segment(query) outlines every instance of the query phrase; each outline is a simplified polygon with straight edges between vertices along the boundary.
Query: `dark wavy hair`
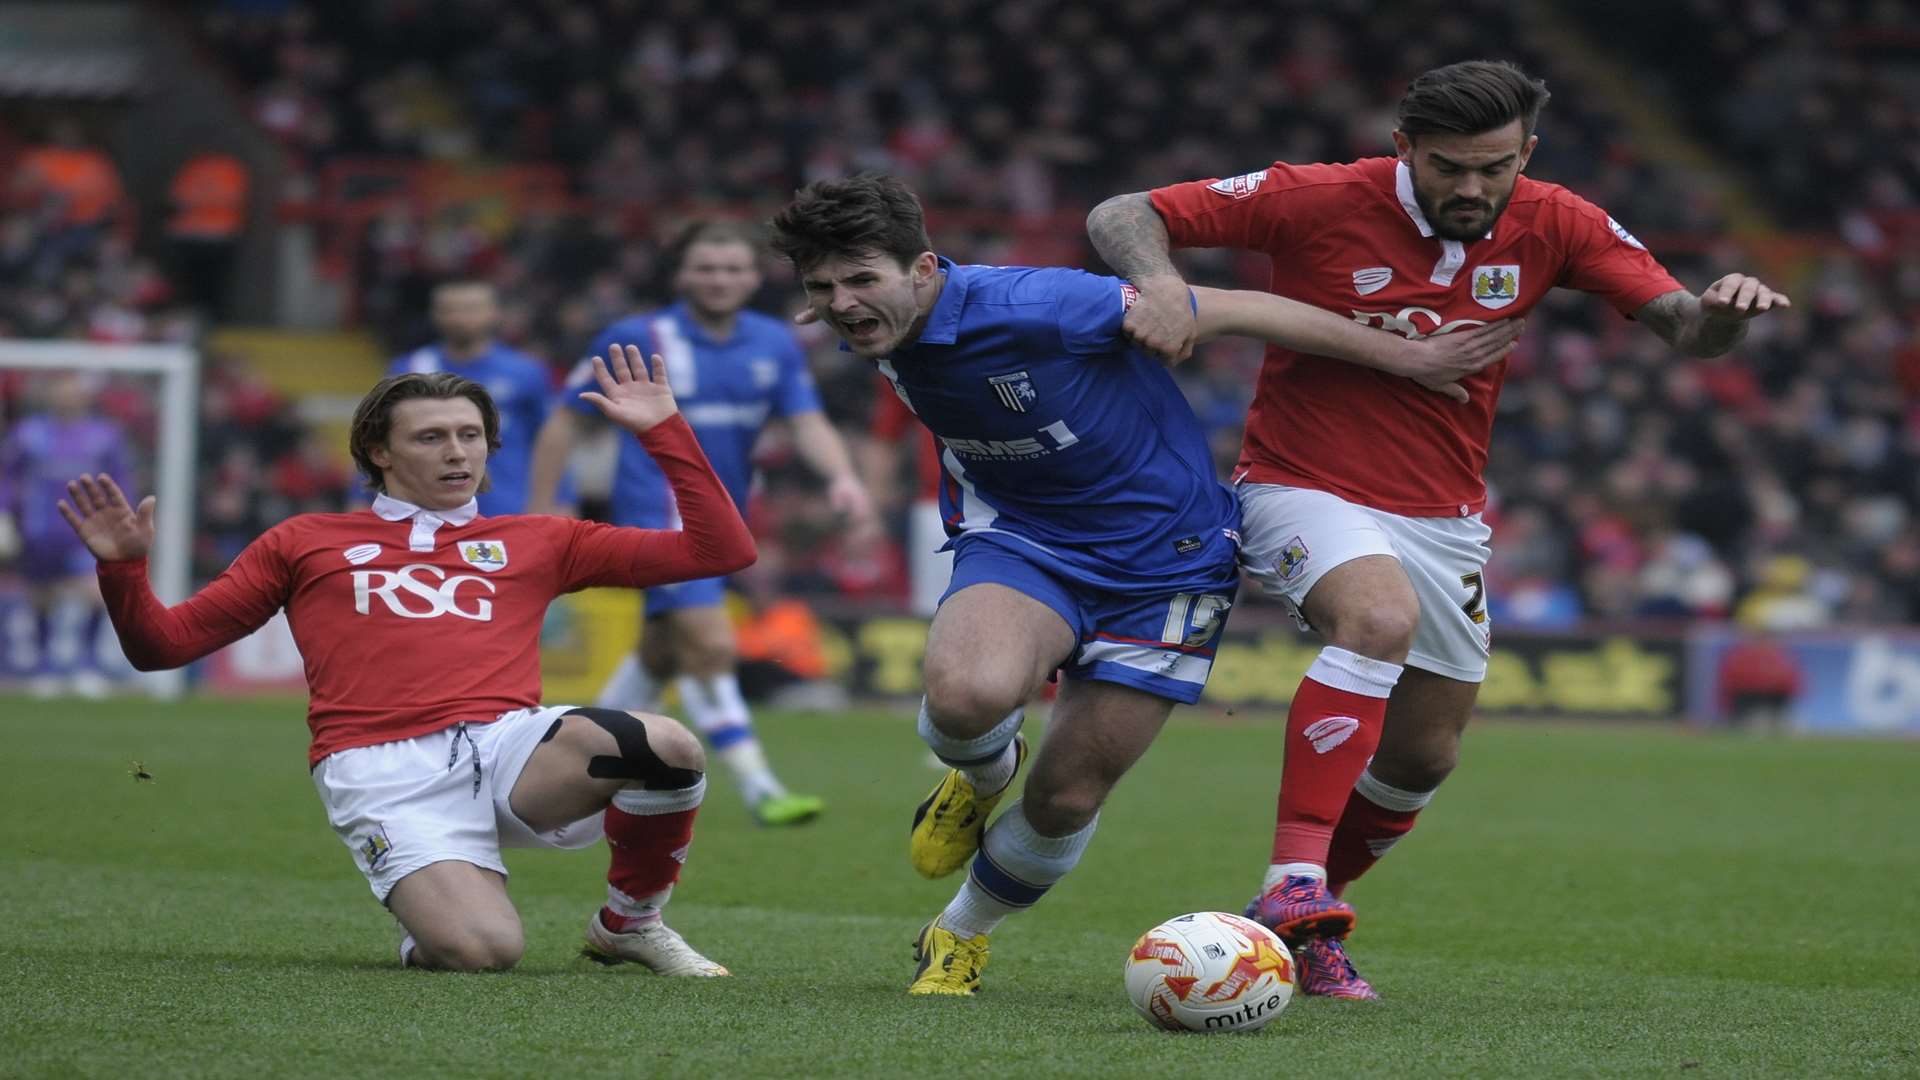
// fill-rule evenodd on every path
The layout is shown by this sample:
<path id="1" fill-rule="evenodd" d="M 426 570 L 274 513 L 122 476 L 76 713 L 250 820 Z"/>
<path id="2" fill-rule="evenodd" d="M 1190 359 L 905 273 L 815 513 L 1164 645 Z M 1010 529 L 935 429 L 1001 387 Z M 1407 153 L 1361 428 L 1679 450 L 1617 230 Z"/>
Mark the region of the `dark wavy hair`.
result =
<path id="1" fill-rule="evenodd" d="M 771 247 L 803 273 L 830 257 L 890 255 L 903 269 L 924 252 L 932 249 L 919 199 L 897 178 L 888 174 L 866 173 L 844 179 L 815 181 L 797 191 L 793 200 L 770 221 Z"/>
<path id="2" fill-rule="evenodd" d="M 400 402 L 417 399 L 449 399 L 464 398 L 473 402 L 480 412 L 489 455 L 500 450 L 500 423 L 497 408 L 485 388 L 478 383 L 449 372 L 405 373 L 382 378 L 359 402 L 352 417 L 349 442 L 351 456 L 372 490 L 384 493 L 386 489 L 383 471 L 371 458 L 370 449 L 385 444 L 391 435 L 394 407 Z M 488 490 L 491 477 L 483 474 L 480 490 Z"/>
<path id="3" fill-rule="evenodd" d="M 1413 142 L 1421 134 L 1476 134 L 1497 129 L 1517 119 L 1523 123 L 1523 137 L 1533 134 L 1540 111 L 1551 97 L 1543 81 L 1529 76 L 1512 62 L 1475 60 L 1456 63 L 1427 71 L 1411 81 L 1397 109 L 1397 127 Z"/>

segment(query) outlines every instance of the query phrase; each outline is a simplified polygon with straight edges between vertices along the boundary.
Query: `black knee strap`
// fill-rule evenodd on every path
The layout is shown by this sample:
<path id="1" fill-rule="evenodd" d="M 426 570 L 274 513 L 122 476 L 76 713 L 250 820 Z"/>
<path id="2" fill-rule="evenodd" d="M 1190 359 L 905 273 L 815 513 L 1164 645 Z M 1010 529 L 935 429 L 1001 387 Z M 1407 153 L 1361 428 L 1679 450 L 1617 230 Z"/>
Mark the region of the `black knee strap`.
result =
<path id="1" fill-rule="evenodd" d="M 640 782 L 645 789 L 672 790 L 690 788 L 701 780 L 703 772 L 668 765 L 651 748 L 644 723 L 625 711 L 595 707 L 579 707 L 564 715 L 580 715 L 590 720 L 615 738 L 620 756 L 595 755 L 588 762 L 588 776 L 598 779 L 614 779 Z"/>

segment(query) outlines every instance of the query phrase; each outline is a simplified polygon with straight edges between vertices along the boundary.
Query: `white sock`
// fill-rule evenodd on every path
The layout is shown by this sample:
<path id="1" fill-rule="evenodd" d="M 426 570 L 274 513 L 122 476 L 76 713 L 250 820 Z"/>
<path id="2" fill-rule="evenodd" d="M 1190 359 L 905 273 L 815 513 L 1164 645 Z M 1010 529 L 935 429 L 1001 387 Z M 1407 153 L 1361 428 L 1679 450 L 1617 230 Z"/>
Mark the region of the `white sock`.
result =
<path id="1" fill-rule="evenodd" d="M 965 939 L 990 933 L 1011 913 L 1031 906 L 1078 863 L 1097 826 L 1097 818 L 1075 832 L 1062 837 L 1042 837 L 1025 818 L 1023 804 L 1017 801 L 990 826 L 969 875 L 935 923 Z"/>
<path id="2" fill-rule="evenodd" d="M 595 702 L 596 707 L 646 711 L 657 711 L 659 688 L 634 653 L 629 652 L 623 658 L 601 690 Z"/>
<path id="3" fill-rule="evenodd" d="M 1326 871 L 1324 865 L 1310 862 L 1293 862 L 1271 865 L 1266 872 L 1262 887 L 1263 893 L 1278 884 L 1285 878 L 1291 876 L 1306 876 L 1325 881 Z"/>
<path id="4" fill-rule="evenodd" d="M 774 775 L 753 730 L 751 717 L 734 674 L 727 673 L 711 677 L 679 676 L 675 683 L 690 721 L 706 740 L 712 751 L 734 776 L 746 803 L 751 807 L 767 798 L 783 796 L 788 792 Z"/>
<path id="5" fill-rule="evenodd" d="M 983 764 L 959 767 L 959 771 L 965 776 L 979 795 L 990 796 L 1003 790 L 1013 779 L 1018 761 L 1017 746 L 1010 741 L 996 758 Z"/>

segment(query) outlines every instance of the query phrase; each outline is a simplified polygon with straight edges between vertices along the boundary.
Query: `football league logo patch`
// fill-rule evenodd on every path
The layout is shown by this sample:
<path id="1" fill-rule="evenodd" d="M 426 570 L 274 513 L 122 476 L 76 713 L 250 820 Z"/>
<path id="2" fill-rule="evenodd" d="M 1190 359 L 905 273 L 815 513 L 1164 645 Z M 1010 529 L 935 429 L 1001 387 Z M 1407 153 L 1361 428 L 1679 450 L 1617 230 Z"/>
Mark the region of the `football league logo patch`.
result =
<path id="1" fill-rule="evenodd" d="M 1037 393 L 1027 370 L 1014 373 L 989 377 L 987 381 L 1003 406 L 1016 413 L 1027 413 L 1031 405 L 1037 401 Z"/>
<path id="2" fill-rule="evenodd" d="M 1645 245 L 1641 242 L 1613 218 L 1609 216 L 1606 221 L 1610 229 L 1621 241 L 1637 249 L 1645 250 Z"/>
<path id="3" fill-rule="evenodd" d="M 1234 199 L 1242 199 L 1253 195 L 1267 178 L 1268 170 L 1263 169 L 1234 177 L 1217 180 L 1208 185 L 1209 189 Z"/>
<path id="4" fill-rule="evenodd" d="M 1295 536 L 1283 545 L 1275 564 L 1275 570 L 1284 581 L 1292 581 L 1304 571 L 1310 553 L 1301 536 Z"/>
<path id="5" fill-rule="evenodd" d="M 495 540 L 460 541 L 458 548 L 462 559 L 471 565 L 483 571 L 494 572 L 507 566 L 507 552 L 503 541 Z"/>
<path id="6" fill-rule="evenodd" d="M 384 825 L 378 825 L 356 845 L 370 873 L 379 870 L 392 850 L 392 845 L 384 829 Z"/>
<path id="7" fill-rule="evenodd" d="M 1475 301 L 1484 307 L 1494 309 L 1505 308 L 1518 298 L 1520 268 L 1517 264 L 1481 266 L 1475 269 L 1472 281 L 1472 294 Z"/>

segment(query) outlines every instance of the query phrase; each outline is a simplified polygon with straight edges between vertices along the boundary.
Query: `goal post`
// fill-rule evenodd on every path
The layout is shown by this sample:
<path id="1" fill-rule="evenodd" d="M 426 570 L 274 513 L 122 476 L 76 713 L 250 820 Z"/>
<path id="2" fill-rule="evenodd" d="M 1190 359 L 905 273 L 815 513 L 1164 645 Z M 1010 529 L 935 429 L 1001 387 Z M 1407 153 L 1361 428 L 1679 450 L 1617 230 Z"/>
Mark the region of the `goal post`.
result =
<path id="1" fill-rule="evenodd" d="M 0 339 L 0 370 L 69 371 L 142 374 L 159 379 L 153 472 L 158 503 L 155 546 L 150 561 L 154 587 L 162 601 L 171 604 L 185 600 L 190 590 L 190 557 L 196 496 L 194 471 L 197 441 L 199 354 L 192 348 L 176 345 L 120 344 Z M 156 696 L 177 697 L 185 687 L 184 672 L 178 670 L 142 675 L 143 685 Z"/>

